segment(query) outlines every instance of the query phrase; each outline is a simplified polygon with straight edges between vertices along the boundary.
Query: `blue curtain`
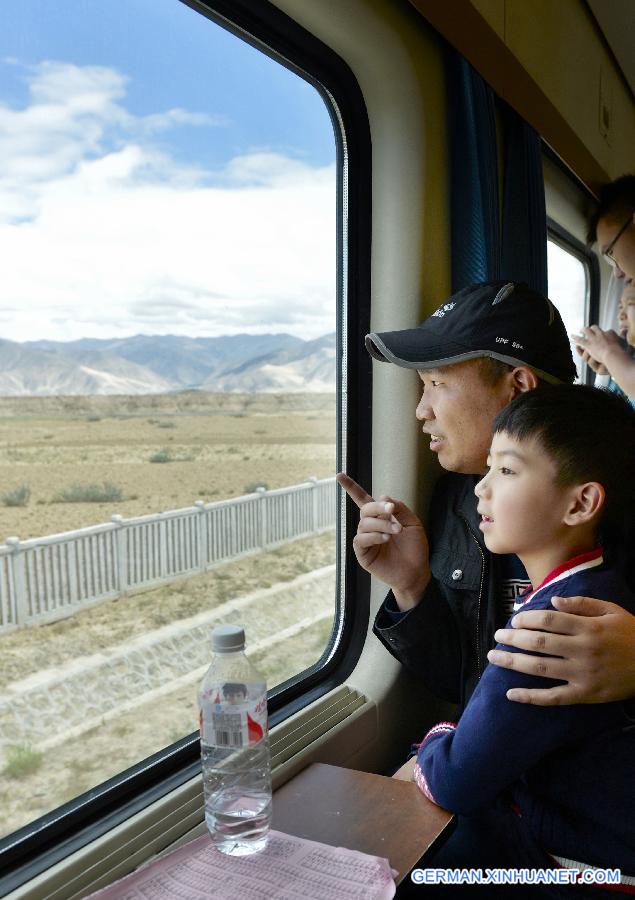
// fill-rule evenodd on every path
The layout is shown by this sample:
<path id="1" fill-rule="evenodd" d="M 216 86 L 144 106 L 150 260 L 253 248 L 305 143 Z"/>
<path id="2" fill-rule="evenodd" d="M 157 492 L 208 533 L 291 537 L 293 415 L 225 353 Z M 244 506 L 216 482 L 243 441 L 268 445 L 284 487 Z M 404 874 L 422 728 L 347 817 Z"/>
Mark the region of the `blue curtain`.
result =
<path id="1" fill-rule="evenodd" d="M 504 279 L 524 282 L 546 295 L 547 291 L 547 233 L 543 178 L 539 135 L 505 103 L 499 100 L 489 86 L 456 51 L 448 47 L 446 61 L 450 131 L 451 192 L 452 288 L 455 292 L 474 282 Z M 501 110 L 505 159 L 503 210 L 503 227 L 500 229 L 497 144 L 495 114 L 495 105 Z"/>
<path id="2" fill-rule="evenodd" d="M 501 263 L 501 276 L 506 279 L 524 282 L 546 296 L 548 291 L 547 268 L 547 229 L 540 138 L 536 131 L 506 104 L 501 104 L 504 127 L 505 161 Z"/>
<path id="3" fill-rule="evenodd" d="M 451 170 L 451 213 L 452 289 L 454 293 L 472 283 L 497 279 L 500 273 L 498 170 L 495 117 L 494 112 L 494 95 L 491 89 L 462 56 L 448 47 L 446 63 L 449 107 Z"/>

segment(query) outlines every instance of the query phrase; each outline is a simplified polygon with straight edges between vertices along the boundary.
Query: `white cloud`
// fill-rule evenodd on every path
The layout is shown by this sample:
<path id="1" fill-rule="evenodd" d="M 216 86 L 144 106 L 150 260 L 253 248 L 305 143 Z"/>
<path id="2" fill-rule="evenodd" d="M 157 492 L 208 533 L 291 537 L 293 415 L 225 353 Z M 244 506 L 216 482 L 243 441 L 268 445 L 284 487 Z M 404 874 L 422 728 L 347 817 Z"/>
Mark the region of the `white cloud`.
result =
<path id="1" fill-rule="evenodd" d="M 208 172 L 181 164 L 151 143 L 151 135 L 184 125 L 223 125 L 222 120 L 178 108 L 144 117 L 133 117 L 124 106 L 126 78 L 113 69 L 46 62 L 30 72 L 30 104 L 19 110 L 0 105 L 0 276 L 3 285 L 0 312 L 0 337 L 17 340 L 120 336 L 139 332 L 212 335 L 241 331 L 287 331 L 311 338 L 335 329 L 335 166 L 316 168 L 283 155 L 265 151 L 237 156 L 221 171 Z"/>
<path id="2" fill-rule="evenodd" d="M 223 181 L 235 186 L 244 185 L 288 188 L 296 184 L 300 186 L 306 184 L 308 174 L 312 174 L 312 181 L 314 185 L 322 184 L 330 189 L 334 188 L 332 167 L 311 170 L 304 162 L 269 151 L 259 151 L 236 157 L 228 163 L 221 173 Z"/>

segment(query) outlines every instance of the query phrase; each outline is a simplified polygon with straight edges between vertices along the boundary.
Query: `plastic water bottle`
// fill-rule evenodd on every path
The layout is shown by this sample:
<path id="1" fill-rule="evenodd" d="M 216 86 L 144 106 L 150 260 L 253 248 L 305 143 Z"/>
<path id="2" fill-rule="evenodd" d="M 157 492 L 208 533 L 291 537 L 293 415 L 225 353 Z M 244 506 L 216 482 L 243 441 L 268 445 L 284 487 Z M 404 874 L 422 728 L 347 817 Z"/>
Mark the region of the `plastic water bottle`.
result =
<path id="1" fill-rule="evenodd" d="M 239 626 L 217 626 L 212 633 L 214 658 L 204 678 L 199 692 L 202 768 L 205 803 L 205 819 L 215 847 L 225 854 L 239 856 L 251 854 L 265 848 L 271 819 L 272 797 L 269 740 L 268 735 L 266 682 L 244 655 L 245 631 Z"/>

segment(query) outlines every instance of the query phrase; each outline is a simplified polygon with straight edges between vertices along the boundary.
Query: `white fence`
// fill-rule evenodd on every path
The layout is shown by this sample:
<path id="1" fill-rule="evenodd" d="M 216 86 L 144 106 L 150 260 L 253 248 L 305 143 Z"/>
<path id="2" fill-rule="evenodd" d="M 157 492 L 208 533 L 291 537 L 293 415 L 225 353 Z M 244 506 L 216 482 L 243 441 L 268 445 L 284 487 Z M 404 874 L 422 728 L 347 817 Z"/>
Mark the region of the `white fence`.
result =
<path id="1" fill-rule="evenodd" d="M 193 507 L 127 519 L 115 514 L 110 522 L 71 532 L 21 541 L 17 538 L 7 538 L 5 545 L 0 545 L 0 633 L 27 623 L 57 620 L 95 603 L 204 570 L 222 562 L 304 536 L 318 533 L 335 525 L 337 504 L 336 481 L 331 478 L 269 491 L 260 488 L 256 493 L 214 503 L 196 502 Z"/>

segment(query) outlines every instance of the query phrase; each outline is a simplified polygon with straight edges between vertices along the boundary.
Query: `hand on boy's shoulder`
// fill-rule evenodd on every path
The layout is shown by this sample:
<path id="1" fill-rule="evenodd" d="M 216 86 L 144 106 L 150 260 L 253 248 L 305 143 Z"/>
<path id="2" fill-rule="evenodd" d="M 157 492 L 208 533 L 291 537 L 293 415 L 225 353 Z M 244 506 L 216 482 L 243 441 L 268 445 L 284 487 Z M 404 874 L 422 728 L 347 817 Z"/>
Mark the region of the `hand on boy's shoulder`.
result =
<path id="1" fill-rule="evenodd" d="M 493 664 L 525 673 L 560 680 L 567 683 L 552 688 L 510 689 L 507 694 L 510 700 L 544 706 L 580 703 L 596 703 L 626 700 L 635 697 L 635 616 L 615 603 L 588 597 L 552 597 L 553 606 L 558 609 L 523 610 L 513 618 L 512 627 L 496 631 L 496 641 L 528 652 L 516 653 L 499 650 L 489 650 L 488 659 Z M 548 654 L 537 657 L 533 653 Z"/>

